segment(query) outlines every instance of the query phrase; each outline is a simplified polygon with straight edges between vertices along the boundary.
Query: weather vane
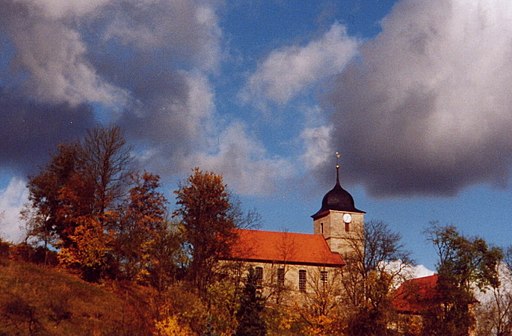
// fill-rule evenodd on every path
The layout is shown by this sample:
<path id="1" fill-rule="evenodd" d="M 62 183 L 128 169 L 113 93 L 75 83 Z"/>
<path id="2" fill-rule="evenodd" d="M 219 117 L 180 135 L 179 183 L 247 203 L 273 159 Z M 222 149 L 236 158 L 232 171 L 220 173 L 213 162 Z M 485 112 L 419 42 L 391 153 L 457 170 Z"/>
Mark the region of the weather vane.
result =
<path id="1" fill-rule="evenodd" d="M 340 167 L 339 162 L 339 158 L 340 160 L 341 154 L 338 152 L 336 152 L 336 168 L 339 168 Z"/>

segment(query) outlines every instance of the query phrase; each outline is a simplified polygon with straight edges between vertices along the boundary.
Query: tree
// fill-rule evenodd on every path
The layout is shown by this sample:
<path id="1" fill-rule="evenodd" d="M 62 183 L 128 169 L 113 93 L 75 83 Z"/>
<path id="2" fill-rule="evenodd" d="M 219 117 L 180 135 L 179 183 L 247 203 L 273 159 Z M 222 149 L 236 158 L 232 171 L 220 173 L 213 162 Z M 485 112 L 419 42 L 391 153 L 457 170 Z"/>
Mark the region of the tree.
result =
<path id="1" fill-rule="evenodd" d="M 126 177 L 129 171 L 130 156 L 128 147 L 118 127 L 110 127 L 90 130 L 83 141 L 59 146 L 58 151 L 52 158 L 49 165 L 37 175 L 30 178 L 28 185 L 30 206 L 34 211 L 24 211 L 29 226 L 28 235 L 44 241 L 45 245 L 49 243 L 60 249 L 63 262 L 82 269 L 84 275 L 88 273 L 88 277 L 96 278 L 105 268 L 112 241 L 111 233 L 112 226 L 119 220 L 118 205 L 122 200 L 123 190 L 126 185 Z"/>
<path id="2" fill-rule="evenodd" d="M 340 269 L 328 269 L 319 267 L 308 274 L 308 287 L 311 292 L 303 293 L 302 300 L 304 301 L 299 304 L 296 303 L 294 309 L 299 313 L 300 317 L 299 323 L 301 334 L 306 335 L 338 335 L 343 334 L 345 324 L 344 313 L 346 306 L 340 304 L 339 299 L 342 294 L 341 279 L 342 274 Z"/>
<path id="3" fill-rule="evenodd" d="M 87 280 L 97 280 L 108 267 L 113 241 L 113 229 L 119 220 L 118 206 L 122 201 L 123 190 L 127 185 L 126 177 L 129 172 L 130 157 L 128 148 L 118 126 L 108 128 L 99 128 L 89 131 L 83 141 L 79 144 L 77 154 L 77 162 L 74 172 L 59 192 L 60 201 L 64 203 L 60 210 L 63 214 L 61 218 L 67 230 L 66 234 L 70 239 L 64 242 L 61 252 L 63 262 L 81 269 Z M 87 243 L 82 241 L 84 236 L 88 237 Z"/>
<path id="4" fill-rule="evenodd" d="M 190 254 L 191 260 L 187 270 L 189 279 L 202 294 L 206 293 L 207 285 L 212 282 L 214 274 L 214 267 L 220 257 L 227 254 L 233 241 L 236 237 L 234 230 L 236 226 L 234 221 L 230 214 L 231 206 L 229 194 L 221 176 L 211 172 L 203 172 L 199 168 L 195 168 L 192 175 L 188 178 L 185 184 L 180 184 L 179 189 L 175 191 L 178 206 L 173 215 L 179 218 L 182 222 L 186 247 Z"/>
<path id="5" fill-rule="evenodd" d="M 262 336 L 266 335 L 266 329 L 265 324 L 262 318 L 262 312 L 264 308 L 264 301 L 257 289 L 257 276 L 252 267 L 248 271 L 247 279 L 244 290 L 241 296 L 240 305 L 237 314 L 238 326 L 234 336 Z"/>
<path id="6" fill-rule="evenodd" d="M 476 310 L 476 334 L 483 336 L 493 335 L 500 336 L 505 336 L 512 335 L 512 293 L 510 289 L 512 282 L 510 271 L 502 264 L 499 269 L 500 273 L 500 285 L 496 287 L 491 286 L 490 290 L 485 293 L 480 293 L 479 304 Z"/>
<path id="7" fill-rule="evenodd" d="M 96 128 L 89 131 L 81 144 L 79 154 L 79 173 L 92 183 L 93 187 L 94 202 L 92 205 L 92 212 L 103 222 L 108 211 L 113 209 L 121 199 L 125 188 L 127 184 L 127 179 L 130 174 L 130 164 L 131 160 L 130 151 L 130 147 L 126 145 L 126 141 L 123 136 L 119 127 L 115 126 L 107 128 Z"/>
<path id="8" fill-rule="evenodd" d="M 488 246 L 485 240 L 479 237 L 469 238 L 460 234 L 454 226 L 441 226 L 434 222 L 426 232 L 429 240 L 433 243 L 439 258 L 437 266 L 438 278 L 436 289 L 435 305 L 428 311 L 424 319 L 425 335 L 447 335 L 462 336 L 467 335 L 474 326 L 475 320 L 470 308 L 476 301 L 474 294 L 474 288 L 484 290 L 489 286 L 495 287 L 499 285 L 497 267 L 502 257 L 501 249 Z"/>
<path id="9" fill-rule="evenodd" d="M 187 326 L 180 325 L 178 318 L 175 316 L 168 316 L 165 320 L 161 321 L 157 321 L 155 328 L 158 334 L 162 336 L 186 336 L 194 334 L 192 330 Z"/>
<path id="10" fill-rule="evenodd" d="M 50 245 L 57 245 L 60 238 L 62 244 L 67 242 L 67 230 L 63 225 L 63 221 L 61 209 L 63 205 L 62 198 L 60 195 L 61 190 L 75 173 L 77 163 L 78 151 L 78 144 L 73 143 L 58 146 L 57 151 L 52 157 L 49 164 L 37 175 L 30 177 L 27 185 L 29 192 L 29 202 L 24 208 L 21 213 L 21 218 L 27 222 L 27 238 L 43 242 L 46 249 Z"/>
<path id="11" fill-rule="evenodd" d="M 489 291 L 478 293 L 479 304 L 476 311 L 477 335 L 488 335 L 505 336 L 512 335 L 512 246 L 509 246 L 505 251 L 504 259 L 500 262 L 498 267 L 499 285 L 495 286 L 491 285 Z"/>
<path id="12" fill-rule="evenodd" d="M 174 259 L 179 251 L 180 243 L 177 230 L 172 230 L 171 225 L 166 218 L 166 212 L 167 198 L 157 189 L 160 187 L 159 176 L 144 171 L 143 175 L 135 172 L 131 177 L 133 185 L 129 191 L 129 197 L 122 205 L 119 211 L 121 213 L 119 223 L 116 229 L 114 255 L 117 259 L 116 265 L 118 270 L 114 270 L 114 275 L 131 280 L 136 280 L 141 283 L 149 284 L 161 291 L 169 284 L 175 273 L 176 264 Z"/>
<path id="13" fill-rule="evenodd" d="M 388 335 L 387 325 L 393 319 L 394 311 L 391 301 L 391 294 L 395 283 L 407 276 L 406 268 L 413 263 L 408 252 L 403 247 L 400 234 L 394 232 L 382 221 L 371 221 L 365 224 L 364 230 L 354 237 L 347 239 L 352 252 L 345 257 L 347 264 L 343 270 L 342 282 L 345 294 L 344 301 L 351 308 L 346 311 L 353 312 L 347 316 L 348 330 L 349 335 Z"/>

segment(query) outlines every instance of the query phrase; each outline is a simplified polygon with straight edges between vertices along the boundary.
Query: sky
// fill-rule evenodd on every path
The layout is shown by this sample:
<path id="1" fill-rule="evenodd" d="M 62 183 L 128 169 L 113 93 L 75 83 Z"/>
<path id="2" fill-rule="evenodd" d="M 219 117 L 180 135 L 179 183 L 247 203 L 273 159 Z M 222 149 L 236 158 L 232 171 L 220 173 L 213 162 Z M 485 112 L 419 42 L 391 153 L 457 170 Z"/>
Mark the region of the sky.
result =
<path id="1" fill-rule="evenodd" d="M 3 0 L 0 5 L 0 235 L 16 242 L 21 236 L 18 214 L 27 197 L 26 181 L 46 163 L 57 144 L 79 139 L 92 127 L 119 124 L 131 146 L 137 166 L 160 175 L 172 208 L 172 191 L 197 167 L 219 173 L 246 209 L 256 209 L 262 216 L 262 229 L 312 233 L 312 216 L 320 207 L 323 195 L 335 185 L 336 152 L 341 152 L 341 185 L 353 195 L 357 208 L 366 211 L 366 220 L 382 220 L 403 237 L 403 243 L 419 264 L 434 270 L 436 261 L 435 251 L 423 233 L 431 221 L 455 225 L 467 236 L 479 235 L 495 246 L 509 246 L 512 236 L 509 221 L 512 215 L 511 165 L 512 161 L 512 2 L 505 0 L 348 0 L 288 1 L 98 0 L 78 1 L 56 0 Z"/>

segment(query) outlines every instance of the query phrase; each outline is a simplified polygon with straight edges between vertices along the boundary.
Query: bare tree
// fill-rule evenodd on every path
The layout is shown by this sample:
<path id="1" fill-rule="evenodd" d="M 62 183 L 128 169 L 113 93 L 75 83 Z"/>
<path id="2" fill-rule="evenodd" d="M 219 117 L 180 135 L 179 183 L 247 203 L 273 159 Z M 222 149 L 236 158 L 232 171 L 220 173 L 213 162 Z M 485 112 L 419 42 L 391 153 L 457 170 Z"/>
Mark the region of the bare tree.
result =
<path id="1" fill-rule="evenodd" d="M 128 181 L 127 180 L 130 173 L 129 165 L 131 161 L 130 148 L 126 143 L 119 127 L 115 126 L 108 128 L 97 128 L 89 131 L 81 145 L 79 155 L 80 165 L 80 172 L 92 181 L 94 186 L 94 202 L 93 211 L 101 215 L 105 213 L 105 210 L 114 206 L 116 202 L 120 200 Z"/>
<path id="2" fill-rule="evenodd" d="M 413 264 L 410 254 L 403 246 L 400 234 L 392 231 L 385 222 L 377 221 L 365 222 L 364 230 L 351 238 L 347 238 L 347 242 L 353 252 L 346 256 L 347 265 L 343 269 L 342 284 L 344 288 L 344 296 L 343 300 L 353 314 L 348 317 L 349 335 L 386 335 L 388 322 L 394 317 L 394 310 L 391 304 L 391 294 L 397 281 L 401 280 L 408 275 L 406 271 L 407 267 Z"/>
<path id="3" fill-rule="evenodd" d="M 491 285 L 485 293 L 481 293 L 481 299 L 476 312 L 477 334 L 482 336 L 487 335 L 505 336 L 512 335 L 512 246 L 506 250 L 504 257 L 498 268 L 499 280 L 499 284 Z"/>
<path id="4" fill-rule="evenodd" d="M 326 267 L 319 267 L 309 272 L 307 282 L 309 291 L 302 296 L 303 302 L 300 306 L 296 307 L 303 323 L 302 332 L 308 335 L 338 335 L 342 334 L 345 328 L 346 314 L 346 306 L 341 303 L 342 293 L 343 289 L 341 285 L 342 281 L 342 272 L 340 268 Z"/>

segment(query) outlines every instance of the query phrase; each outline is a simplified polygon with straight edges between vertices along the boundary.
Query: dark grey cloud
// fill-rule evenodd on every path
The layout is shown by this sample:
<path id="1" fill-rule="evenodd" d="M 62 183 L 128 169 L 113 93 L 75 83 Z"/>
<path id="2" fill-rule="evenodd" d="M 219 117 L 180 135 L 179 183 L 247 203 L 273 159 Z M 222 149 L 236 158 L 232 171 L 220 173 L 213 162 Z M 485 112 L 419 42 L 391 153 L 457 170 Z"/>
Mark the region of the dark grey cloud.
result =
<path id="1" fill-rule="evenodd" d="M 214 106 L 208 75 L 215 72 L 220 62 L 220 34 L 214 6 L 200 2 L 175 0 L 167 1 L 95 0 L 85 3 L 31 0 L 10 0 L 0 3 L 0 50 L 8 50 L 10 56 L 0 60 L 0 73 L 5 74 L 0 83 L 8 89 L 2 92 L 7 112 L 2 111 L 1 119 L 20 133 L 13 131 L 1 133 L 9 138 L 10 150 L 3 153 L 0 164 L 28 167 L 31 163 L 22 153 L 38 152 L 37 163 L 56 143 L 66 141 L 69 137 L 65 131 L 52 133 L 45 143 L 40 141 L 46 130 L 62 130 L 73 121 L 74 129 L 94 126 L 94 115 L 99 116 L 98 121 L 113 122 L 122 126 L 129 141 L 144 150 L 141 159 L 149 164 L 148 169 L 159 168 L 159 173 L 167 174 L 176 172 L 177 162 L 192 151 L 194 147 L 205 143 L 199 135 L 207 136 L 213 118 Z M 9 96 L 10 92 L 16 92 L 15 96 Z"/>
<path id="2" fill-rule="evenodd" d="M 223 41 L 216 11 L 222 2 L 170 0 L 102 0 L 78 1 L 43 0 L 7 0 L 0 3 L 0 50 L 9 50 L 8 56 L 0 60 L 0 85 L 17 92 L 16 103 L 25 108 L 26 133 L 38 124 L 39 129 L 63 127 L 69 118 L 83 118 L 83 127 L 89 127 L 94 119 L 89 105 L 100 123 L 116 123 L 121 126 L 129 142 L 134 148 L 140 165 L 165 177 L 189 173 L 191 167 L 200 165 L 205 169 L 220 169 L 229 184 L 244 192 L 259 191 L 262 178 L 271 179 L 280 174 L 279 170 L 267 168 L 286 165 L 279 159 L 269 158 L 257 139 L 252 138 L 238 122 L 224 119 L 215 109 L 214 89 L 209 79 L 218 74 L 223 56 Z M 27 137 L 25 143 L 0 157 L 0 165 L 15 165 L 29 167 L 31 163 L 20 153 L 42 148 L 35 137 L 15 133 L 16 138 Z M 251 162 L 250 171 L 263 177 L 249 181 L 242 176 L 233 162 Z M 67 139 L 66 134 L 57 133 L 44 145 L 48 148 Z M 40 116 L 47 107 L 53 111 L 43 123 L 28 116 Z M 2 116 L 11 123 L 24 125 L 16 116 Z M 232 143 L 220 143 L 220 139 L 226 139 Z M 14 146 L 21 142 L 12 140 L 10 144 Z M 238 144 L 248 144 L 244 150 Z"/>
<path id="3" fill-rule="evenodd" d="M 470 185 L 484 183 L 503 186 L 509 181 L 512 159 L 512 97 L 510 86 L 512 78 L 512 3 L 500 1 L 476 1 L 469 3 L 457 1 L 405 1 L 398 3 L 382 23 L 382 33 L 362 47 L 360 56 L 339 76 L 328 102 L 334 109 L 331 119 L 334 126 L 332 146 L 343 153 L 343 175 L 348 180 L 363 184 L 371 194 L 379 196 L 420 194 L 451 195 Z"/>
<path id="4" fill-rule="evenodd" d="M 94 116 L 91 108 L 87 105 L 70 106 L 66 103 L 56 104 L 35 102 L 8 91 L 0 88 L 0 167 L 14 170 L 23 175 L 32 174 L 38 168 L 45 164 L 50 154 L 54 152 L 57 144 L 65 142 L 75 141 L 85 134 L 85 130 L 95 126 Z"/>

